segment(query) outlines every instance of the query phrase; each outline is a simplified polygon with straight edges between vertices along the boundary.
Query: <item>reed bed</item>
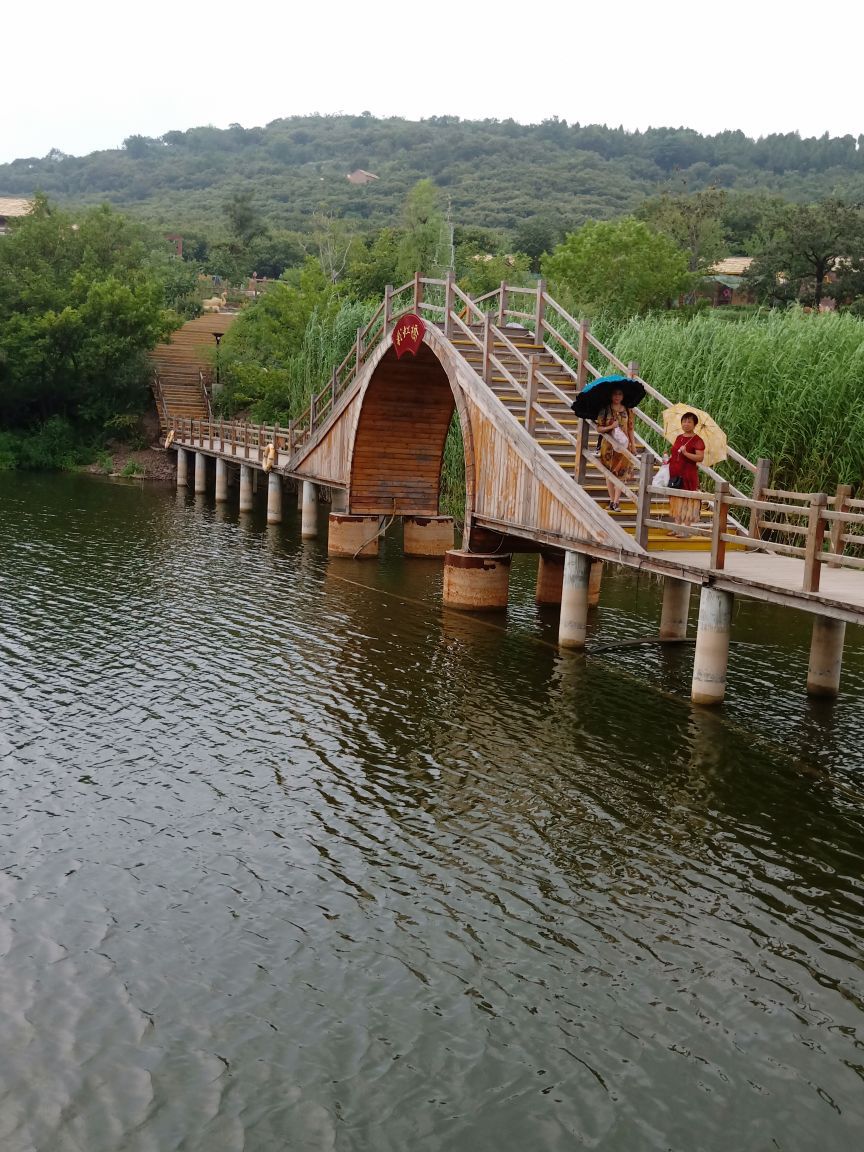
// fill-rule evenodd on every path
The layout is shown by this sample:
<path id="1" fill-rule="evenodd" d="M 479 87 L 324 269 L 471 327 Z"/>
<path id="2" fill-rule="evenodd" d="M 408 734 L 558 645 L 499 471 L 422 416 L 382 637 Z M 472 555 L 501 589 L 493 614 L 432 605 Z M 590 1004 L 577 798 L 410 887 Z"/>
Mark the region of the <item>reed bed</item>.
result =
<path id="1" fill-rule="evenodd" d="M 765 456 L 772 461 L 772 485 L 802 491 L 832 491 L 838 483 L 850 483 L 858 489 L 864 480 L 864 322 L 849 314 L 810 314 L 796 309 L 757 314 L 733 323 L 714 313 L 703 313 L 683 322 L 675 316 L 637 317 L 620 326 L 599 322 L 592 330 L 623 362 L 638 361 L 642 377 L 673 401 L 683 401 L 707 410 L 725 430 L 730 443 L 751 460 Z M 656 417 L 659 411 L 649 402 L 644 408 Z"/>

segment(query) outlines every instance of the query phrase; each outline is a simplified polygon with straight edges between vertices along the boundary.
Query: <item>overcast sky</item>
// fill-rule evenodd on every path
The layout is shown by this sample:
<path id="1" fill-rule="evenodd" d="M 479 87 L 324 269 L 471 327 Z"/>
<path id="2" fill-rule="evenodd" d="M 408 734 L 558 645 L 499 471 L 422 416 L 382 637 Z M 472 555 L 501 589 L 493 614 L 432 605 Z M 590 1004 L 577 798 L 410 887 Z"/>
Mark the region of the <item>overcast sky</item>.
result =
<path id="1" fill-rule="evenodd" d="M 368 111 L 412 119 L 439 114 L 536 122 L 549 116 L 635 128 L 685 125 L 706 133 L 739 127 L 751 136 L 798 130 L 803 135 L 863 133 L 864 122 L 855 61 L 864 25 L 863 0 L 725 0 L 721 3 L 673 0 L 519 3 L 508 0 L 389 4 L 372 1 L 231 0 L 149 0 L 133 5 L 120 0 L 21 0 L 5 6 L 0 23 L 0 161 L 45 154 L 54 147 L 74 155 L 117 146 L 132 133 L 150 136 L 203 124 L 255 126 L 291 114 Z"/>

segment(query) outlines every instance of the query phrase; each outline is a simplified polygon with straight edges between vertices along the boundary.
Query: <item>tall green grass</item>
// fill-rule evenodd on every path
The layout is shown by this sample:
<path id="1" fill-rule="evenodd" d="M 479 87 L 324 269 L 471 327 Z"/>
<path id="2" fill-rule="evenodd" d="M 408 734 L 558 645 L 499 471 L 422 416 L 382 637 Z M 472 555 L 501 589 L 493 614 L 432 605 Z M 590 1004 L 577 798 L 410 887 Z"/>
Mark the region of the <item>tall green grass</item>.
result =
<path id="1" fill-rule="evenodd" d="M 599 322 L 592 331 L 624 362 L 638 361 L 642 377 L 674 402 L 681 401 L 706 409 L 726 432 L 729 442 L 751 460 L 764 455 L 772 460 L 772 486 L 806 491 L 831 491 L 839 482 L 860 486 L 864 478 L 864 322 L 849 314 L 809 314 L 797 309 L 768 312 L 729 323 L 718 313 L 706 312 L 682 322 L 673 315 L 637 317 L 620 326 Z M 645 409 L 656 416 L 658 410 L 647 403 Z"/>

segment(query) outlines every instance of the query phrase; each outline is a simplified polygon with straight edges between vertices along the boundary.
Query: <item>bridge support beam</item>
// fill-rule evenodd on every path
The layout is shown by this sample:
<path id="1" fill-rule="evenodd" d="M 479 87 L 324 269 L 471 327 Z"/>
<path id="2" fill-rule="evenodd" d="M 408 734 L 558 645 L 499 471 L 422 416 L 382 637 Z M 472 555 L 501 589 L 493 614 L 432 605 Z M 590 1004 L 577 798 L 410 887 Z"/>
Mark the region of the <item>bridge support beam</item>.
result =
<path id="1" fill-rule="evenodd" d="M 301 522 L 301 537 L 309 539 L 314 538 L 318 536 L 317 517 L 317 489 L 314 483 L 303 480 L 302 485 L 302 498 L 301 507 L 302 511 Z"/>
<path id="2" fill-rule="evenodd" d="M 202 452 L 196 452 L 195 457 L 194 490 L 196 494 L 205 493 L 207 489 L 207 456 Z"/>
<path id="3" fill-rule="evenodd" d="M 252 482 L 252 468 L 248 465 L 241 464 L 240 469 L 239 504 L 239 512 L 248 512 L 252 511 L 254 504 Z"/>
<path id="4" fill-rule="evenodd" d="M 721 703 L 725 695 L 732 614 L 734 599 L 732 594 L 706 585 L 701 588 L 698 626 L 691 689 L 691 698 L 694 703 L 712 705 Z"/>
<path id="5" fill-rule="evenodd" d="M 824 616 L 814 616 L 807 682 L 808 695 L 820 697 L 836 697 L 839 691 L 846 626 L 845 622 Z"/>
<path id="6" fill-rule="evenodd" d="M 599 603 L 604 568 L 603 561 L 596 559 L 592 559 L 590 568 L 588 594 L 588 602 L 589 606 L 597 606 Z"/>
<path id="7" fill-rule="evenodd" d="M 216 461 L 215 492 L 215 499 L 217 503 L 223 503 L 228 501 L 228 465 L 226 459 L 217 456 Z"/>
<path id="8" fill-rule="evenodd" d="M 282 522 L 282 478 L 280 474 L 271 471 L 268 476 L 267 519 L 267 524 L 277 524 Z"/>
<path id="9" fill-rule="evenodd" d="M 541 553 L 539 557 L 535 595 L 535 600 L 538 605 L 559 605 L 562 601 L 562 592 L 564 573 L 564 553 Z"/>
<path id="10" fill-rule="evenodd" d="M 661 639 L 670 640 L 684 640 L 687 636 L 688 621 L 691 592 L 691 582 L 666 576 L 664 580 L 663 595 L 659 633 Z"/>
<path id="11" fill-rule="evenodd" d="M 465 610 L 505 610 L 507 606 L 511 560 L 511 555 L 491 555 L 477 554 L 451 548 L 445 555 L 443 586 L 443 602 L 447 607 Z"/>
<path id="12" fill-rule="evenodd" d="M 448 516 L 420 517 L 403 517 L 403 551 L 406 556 L 421 556 L 432 557 L 443 556 L 454 547 L 454 519 Z"/>
<path id="13" fill-rule="evenodd" d="M 565 555 L 563 574 L 561 609 L 558 642 L 561 647 L 581 649 L 585 647 L 587 630 L 588 595 L 591 563 L 591 558 L 585 554 L 569 551 Z"/>
<path id="14" fill-rule="evenodd" d="M 188 470 L 189 454 L 185 448 L 177 448 L 177 487 L 182 488 L 188 486 Z"/>
<path id="15" fill-rule="evenodd" d="M 334 557 L 361 558 L 376 558 L 379 553 L 379 532 L 381 521 L 377 515 L 349 515 L 338 513 L 330 513 L 328 520 L 328 555 Z"/>

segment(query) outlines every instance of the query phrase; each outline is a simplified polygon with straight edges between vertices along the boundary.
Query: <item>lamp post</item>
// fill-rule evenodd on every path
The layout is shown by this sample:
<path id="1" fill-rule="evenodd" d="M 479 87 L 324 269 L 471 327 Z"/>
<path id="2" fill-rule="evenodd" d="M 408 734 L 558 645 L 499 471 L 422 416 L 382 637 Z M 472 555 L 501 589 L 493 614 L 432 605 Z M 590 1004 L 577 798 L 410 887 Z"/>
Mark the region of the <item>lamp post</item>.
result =
<path id="1" fill-rule="evenodd" d="M 215 332 L 213 333 L 216 345 L 215 379 L 216 389 L 218 389 L 220 384 L 220 348 L 221 340 L 224 334 L 221 332 Z"/>

